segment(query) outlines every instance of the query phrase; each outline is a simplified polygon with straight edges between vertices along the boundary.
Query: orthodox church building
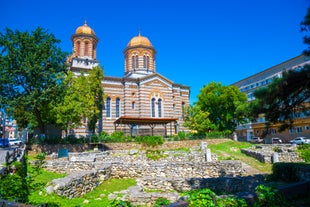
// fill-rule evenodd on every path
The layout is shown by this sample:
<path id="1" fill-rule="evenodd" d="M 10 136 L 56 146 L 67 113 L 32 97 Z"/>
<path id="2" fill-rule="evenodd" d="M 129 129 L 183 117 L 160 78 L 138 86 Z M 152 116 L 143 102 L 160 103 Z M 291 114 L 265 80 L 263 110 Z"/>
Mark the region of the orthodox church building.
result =
<path id="1" fill-rule="evenodd" d="M 187 130 L 183 126 L 184 110 L 185 106 L 189 105 L 190 87 L 176 83 L 160 74 L 156 70 L 156 51 L 150 40 L 139 33 L 128 42 L 123 52 L 124 56 L 124 76 L 120 77 L 104 76 L 102 83 L 105 97 L 104 102 L 104 108 L 102 112 L 102 118 L 98 123 L 98 132 L 104 131 L 110 134 L 115 131 L 123 131 L 127 135 L 159 135 L 168 136 Z M 75 32 L 71 37 L 73 48 L 73 53 L 69 59 L 70 70 L 78 76 L 83 72 L 85 74 L 94 67 L 100 64 L 96 58 L 98 39 L 93 29 L 88 26 L 86 22 L 82 26 L 78 27 Z M 80 136 L 86 136 L 88 133 L 86 125 L 87 121 L 83 119 L 81 128 L 71 130 L 73 135 Z"/>

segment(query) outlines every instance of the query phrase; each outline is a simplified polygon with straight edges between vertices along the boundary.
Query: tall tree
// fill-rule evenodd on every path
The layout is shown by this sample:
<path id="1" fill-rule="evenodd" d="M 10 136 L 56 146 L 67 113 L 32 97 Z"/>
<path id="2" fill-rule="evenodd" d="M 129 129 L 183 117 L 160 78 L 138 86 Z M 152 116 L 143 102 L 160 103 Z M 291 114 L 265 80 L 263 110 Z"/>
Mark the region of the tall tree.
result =
<path id="1" fill-rule="evenodd" d="M 6 106 L 8 110 L 12 112 L 20 127 L 25 127 L 29 124 L 39 128 L 41 134 L 46 134 L 46 124 L 51 123 L 50 108 L 51 103 L 56 103 L 62 90 L 62 80 L 66 69 L 65 62 L 67 54 L 60 49 L 57 45 L 60 41 L 56 39 L 54 35 L 39 27 L 30 33 L 26 32 L 14 31 L 6 27 L 5 33 L 0 33 L 0 107 Z"/>
<path id="2" fill-rule="evenodd" d="M 197 105 L 202 111 L 210 113 L 208 117 L 211 123 L 216 130 L 225 132 L 232 133 L 237 125 L 237 124 L 245 122 L 247 103 L 247 98 L 245 94 L 241 92 L 236 86 L 224 86 L 220 83 L 212 82 L 205 86 L 200 90 L 198 97 Z"/>
<path id="3" fill-rule="evenodd" d="M 100 119 L 102 115 L 103 103 L 103 97 L 104 95 L 102 85 L 103 75 L 103 71 L 101 67 L 97 66 L 98 67 L 94 67 L 89 73 L 89 75 L 87 78 L 87 82 L 89 93 L 86 95 L 89 96 L 88 101 L 90 101 L 89 104 L 89 110 L 88 110 L 86 115 L 88 122 L 88 128 L 94 135 L 95 131 L 97 122 L 99 121 L 99 133 L 101 130 L 100 122 L 101 120 Z"/>
<path id="4" fill-rule="evenodd" d="M 93 135 L 95 132 L 96 126 L 101 117 L 103 102 L 103 90 L 101 81 L 103 80 L 103 71 L 101 67 L 97 66 L 90 70 L 88 74 L 82 74 L 78 77 L 74 77 L 73 73 L 69 71 L 67 76 L 64 82 L 65 88 L 64 96 L 63 100 L 53 107 L 53 113 L 55 117 L 57 125 L 60 126 L 68 135 L 68 130 L 81 126 L 81 122 L 83 118 L 87 118 L 87 123 L 88 129 Z M 101 129 L 100 125 L 98 128 Z"/>
<path id="5" fill-rule="evenodd" d="M 202 134 L 209 131 L 210 130 L 216 130 L 216 127 L 210 122 L 209 117 L 209 113 L 205 111 L 202 111 L 199 106 L 195 105 L 193 106 L 188 106 L 185 108 L 184 125 L 186 127 L 190 129 L 191 130 L 195 131 L 199 134 Z"/>

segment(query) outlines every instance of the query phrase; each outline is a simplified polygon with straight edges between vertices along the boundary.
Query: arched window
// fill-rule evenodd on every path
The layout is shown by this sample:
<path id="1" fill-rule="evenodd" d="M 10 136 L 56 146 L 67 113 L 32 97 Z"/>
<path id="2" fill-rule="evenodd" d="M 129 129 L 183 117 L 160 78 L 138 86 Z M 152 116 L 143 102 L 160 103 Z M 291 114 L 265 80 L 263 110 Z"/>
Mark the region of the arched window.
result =
<path id="1" fill-rule="evenodd" d="M 84 55 L 85 56 L 89 56 L 88 53 L 89 49 L 88 51 L 89 47 L 88 49 L 89 46 L 89 43 L 87 42 L 85 42 Z"/>
<path id="2" fill-rule="evenodd" d="M 111 117 L 111 98 L 109 97 L 107 97 L 106 102 L 106 117 Z"/>
<path id="3" fill-rule="evenodd" d="M 158 99 L 158 117 L 162 117 L 162 99 Z"/>
<path id="4" fill-rule="evenodd" d="M 132 56 L 132 69 L 135 69 L 135 56 Z"/>
<path id="5" fill-rule="evenodd" d="M 135 109 L 135 102 L 133 100 L 132 105 L 132 109 Z"/>
<path id="6" fill-rule="evenodd" d="M 143 68 L 147 68 L 147 59 L 145 55 L 143 57 Z"/>
<path id="7" fill-rule="evenodd" d="M 138 55 L 136 55 L 136 68 L 139 68 L 139 62 Z"/>
<path id="8" fill-rule="evenodd" d="M 76 47 L 76 56 L 80 56 L 80 45 L 81 47 L 80 41 L 78 41 Z"/>
<path id="9" fill-rule="evenodd" d="M 185 105 L 184 101 L 183 103 L 182 101 L 182 119 L 184 119 Z"/>
<path id="10" fill-rule="evenodd" d="M 155 117 L 155 103 L 156 99 L 154 98 L 152 98 L 151 103 L 151 111 L 152 117 Z"/>
<path id="11" fill-rule="evenodd" d="M 150 61 L 149 63 L 150 59 L 148 55 L 147 57 L 146 64 L 147 69 L 151 68 L 150 67 Z"/>
<path id="12" fill-rule="evenodd" d="M 116 111 L 116 117 L 119 117 L 120 115 L 120 98 L 116 98 L 116 109 L 115 107 Z"/>

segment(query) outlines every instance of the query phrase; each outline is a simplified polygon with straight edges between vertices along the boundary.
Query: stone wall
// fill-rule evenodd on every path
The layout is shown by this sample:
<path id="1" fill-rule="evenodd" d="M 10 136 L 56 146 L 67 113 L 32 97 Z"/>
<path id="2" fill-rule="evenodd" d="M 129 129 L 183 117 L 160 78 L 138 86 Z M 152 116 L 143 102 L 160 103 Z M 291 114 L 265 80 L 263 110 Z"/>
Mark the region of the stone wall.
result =
<path id="1" fill-rule="evenodd" d="M 100 184 L 100 182 L 99 177 L 100 179 L 99 171 L 84 171 L 82 172 L 74 173 L 64 178 L 55 179 L 49 183 L 47 188 L 46 189 L 48 193 L 50 193 L 54 192 L 59 195 L 62 196 L 68 197 L 70 199 L 75 197 L 79 197 L 91 191 Z"/>
<path id="2" fill-rule="evenodd" d="M 285 145 L 277 145 L 266 144 L 262 145 L 257 145 L 250 148 L 240 150 L 243 151 L 241 152 L 249 156 L 253 157 L 263 163 L 274 163 L 275 159 L 274 155 L 277 153 L 277 162 L 304 162 L 304 159 L 300 158 L 295 150 L 296 150 L 296 146 L 290 145 L 291 144 Z"/>

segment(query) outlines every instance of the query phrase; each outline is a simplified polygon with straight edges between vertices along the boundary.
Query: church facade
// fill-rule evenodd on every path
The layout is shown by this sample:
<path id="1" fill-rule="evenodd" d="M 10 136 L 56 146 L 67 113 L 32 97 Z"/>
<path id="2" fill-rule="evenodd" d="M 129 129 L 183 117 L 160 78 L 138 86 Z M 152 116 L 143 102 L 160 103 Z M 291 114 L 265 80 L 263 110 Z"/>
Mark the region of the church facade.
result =
<path id="1" fill-rule="evenodd" d="M 105 97 L 104 102 L 104 107 L 102 113 L 102 118 L 98 124 L 98 132 L 104 131 L 110 134 L 116 131 L 122 131 L 126 134 L 135 135 L 162 135 L 167 136 L 175 134 L 186 129 L 183 125 L 184 112 L 185 106 L 189 105 L 190 87 L 176 83 L 160 74 L 156 70 L 156 51 L 150 40 L 139 33 L 129 41 L 123 52 L 124 56 L 124 76 L 120 77 L 104 76 L 102 83 Z M 73 53 L 69 59 L 70 70 L 77 76 L 90 70 L 100 64 L 96 58 L 98 39 L 93 29 L 88 26 L 86 22 L 83 25 L 77 28 L 75 33 L 70 37 L 73 45 Z M 86 125 L 87 121 L 83 119 L 81 127 L 72 130 L 72 134 L 79 136 L 87 136 L 88 133 Z"/>

